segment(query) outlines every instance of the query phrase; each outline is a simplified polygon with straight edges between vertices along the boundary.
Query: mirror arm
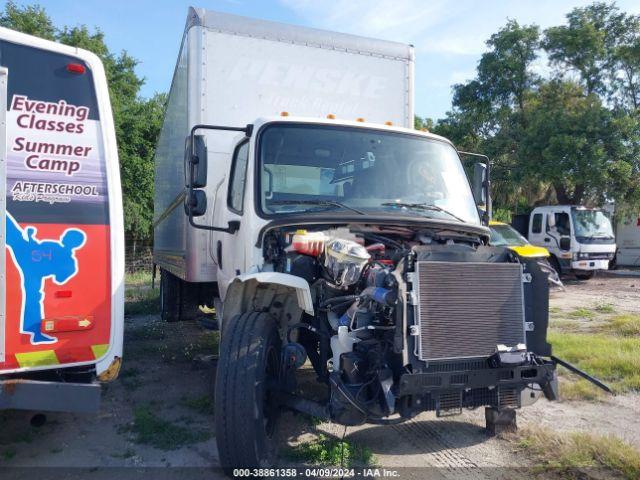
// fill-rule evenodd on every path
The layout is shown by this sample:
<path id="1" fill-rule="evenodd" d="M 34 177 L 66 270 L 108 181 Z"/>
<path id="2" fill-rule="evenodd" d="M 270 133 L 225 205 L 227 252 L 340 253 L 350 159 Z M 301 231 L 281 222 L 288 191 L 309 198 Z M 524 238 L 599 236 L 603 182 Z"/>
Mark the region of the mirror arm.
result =
<path id="1" fill-rule="evenodd" d="M 202 129 L 226 131 L 233 131 L 244 132 L 247 137 L 251 137 L 253 130 L 253 125 L 250 124 L 245 127 L 234 127 L 199 124 L 193 126 L 190 132 L 190 145 L 191 149 L 189 173 L 188 196 L 188 201 L 191 201 L 194 189 L 194 178 L 195 166 L 199 163 L 199 159 L 195 151 L 195 134 L 197 130 Z M 229 221 L 227 227 L 217 227 L 196 223 L 194 219 L 192 209 L 189 207 L 189 224 L 195 228 L 204 230 L 221 232 L 233 234 L 239 230 L 240 224 L 240 220 Z"/>
<path id="2" fill-rule="evenodd" d="M 486 207 L 485 212 L 482 219 L 484 224 L 488 225 L 492 217 L 492 202 L 490 193 L 491 185 L 491 169 L 489 157 L 487 155 L 464 151 L 458 150 L 458 154 L 477 157 L 485 159 L 486 165 L 486 177 L 483 186 L 485 191 L 486 201 Z"/>

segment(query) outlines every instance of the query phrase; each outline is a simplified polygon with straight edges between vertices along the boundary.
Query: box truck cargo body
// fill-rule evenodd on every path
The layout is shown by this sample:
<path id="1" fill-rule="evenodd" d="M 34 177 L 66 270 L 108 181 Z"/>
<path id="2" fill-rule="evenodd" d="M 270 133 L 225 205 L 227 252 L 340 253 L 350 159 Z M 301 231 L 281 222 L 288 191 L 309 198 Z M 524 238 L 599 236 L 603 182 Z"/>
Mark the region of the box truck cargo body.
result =
<path id="1" fill-rule="evenodd" d="M 618 246 L 615 258 L 615 264 L 620 267 L 640 267 L 640 216 L 630 215 L 626 215 L 618 221 L 616 228 L 616 241 Z"/>
<path id="2" fill-rule="evenodd" d="M 391 122 L 396 126 L 413 127 L 413 47 L 403 44 L 250 19 L 192 8 L 189 15 L 169 95 L 166 115 L 156 152 L 154 259 L 160 267 L 189 282 L 215 282 L 217 277 L 215 254 L 210 245 L 210 234 L 190 227 L 183 209 L 185 174 L 183 161 L 185 141 L 192 126 L 197 124 L 246 125 L 260 117 L 278 115 L 283 111 L 299 117 L 325 118 L 329 115 L 352 120 L 360 118 L 377 123 Z M 216 190 L 226 191 L 227 175 L 219 173 L 228 171 L 235 132 L 202 131 L 214 166 L 208 173 L 207 196 L 213 199 Z M 213 205 L 208 214 L 213 215 Z"/>
<path id="3" fill-rule="evenodd" d="M 98 57 L 89 52 L 0 28 L 0 156 L 0 337 L 0 408 L 47 410 L 92 411 L 98 408 L 100 389 L 97 379 L 115 379 L 122 356 L 124 249 L 119 169 L 113 122 L 104 69 Z"/>
<path id="4" fill-rule="evenodd" d="M 199 304 L 214 305 L 221 336 L 215 391 L 216 440 L 221 464 L 227 470 L 273 466 L 276 433 L 281 411 L 287 408 L 347 425 L 400 422 L 428 409 L 440 415 L 461 413 L 463 408 L 488 407 L 487 420 L 493 429 L 500 419 L 515 419 L 512 409 L 531 403 L 542 394 L 551 400 L 557 398 L 555 364 L 546 336 L 548 320 L 548 281 L 535 258 L 517 257 L 507 248 L 489 246 L 488 213 L 481 222 L 477 204 L 490 205 L 488 166 L 475 164 L 473 190 L 464 172 L 459 153 L 448 139 L 413 129 L 413 48 L 406 45 L 190 9 L 156 155 L 155 262 L 161 267 L 161 317 L 170 321 L 191 318 Z M 312 389 L 297 373 L 298 368 L 314 369 Z"/>

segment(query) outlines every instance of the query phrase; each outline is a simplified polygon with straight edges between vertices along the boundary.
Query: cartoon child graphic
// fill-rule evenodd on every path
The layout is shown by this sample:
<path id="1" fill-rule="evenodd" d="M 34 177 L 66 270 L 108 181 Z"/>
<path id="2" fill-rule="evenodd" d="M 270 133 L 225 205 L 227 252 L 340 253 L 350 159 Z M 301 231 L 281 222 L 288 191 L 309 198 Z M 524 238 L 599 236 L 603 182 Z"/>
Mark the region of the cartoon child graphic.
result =
<path id="1" fill-rule="evenodd" d="M 7 211 L 6 234 L 6 244 L 20 273 L 22 292 L 21 325 L 20 332 L 31 336 L 31 344 L 35 345 L 40 344 L 55 343 L 57 338 L 41 333 L 41 322 L 45 315 L 44 308 L 44 287 L 46 278 L 52 278 L 56 284 L 62 285 L 69 281 L 78 271 L 78 262 L 74 253 L 85 244 L 86 234 L 78 229 L 68 229 L 60 236 L 59 240 L 40 240 L 36 237 L 37 231 L 36 227 L 28 226 L 23 230 Z"/>

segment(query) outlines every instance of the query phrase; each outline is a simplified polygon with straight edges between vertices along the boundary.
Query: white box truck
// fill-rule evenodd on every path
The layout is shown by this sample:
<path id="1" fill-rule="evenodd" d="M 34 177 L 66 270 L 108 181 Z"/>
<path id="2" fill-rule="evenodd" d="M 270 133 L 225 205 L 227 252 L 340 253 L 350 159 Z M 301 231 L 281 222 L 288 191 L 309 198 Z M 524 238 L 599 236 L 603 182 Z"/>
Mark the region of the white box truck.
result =
<path id="1" fill-rule="evenodd" d="M 542 395 L 556 399 L 556 360 L 546 339 L 548 318 L 548 281 L 534 259 L 519 258 L 508 249 L 489 245 L 488 215 L 480 217 L 476 203 L 490 205 L 488 170 L 477 164 L 472 188 L 464 173 L 458 150 L 445 138 L 413 129 L 413 48 L 408 45 L 246 18 L 191 8 L 188 15 L 156 156 L 155 261 L 161 268 L 162 316 L 169 321 L 190 318 L 200 302 L 215 306 L 221 335 L 215 392 L 215 425 L 220 461 L 227 471 L 273 465 L 274 439 L 282 409 L 292 409 L 347 425 L 400 422 L 428 409 L 442 415 L 460 413 L 463 408 L 487 407 L 487 422 L 493 430 L 514 422 L 515 410 Z M 299 375 L 312 368 L 315 375 Z"/>
<path id="2" fill-rule="evenodd" d="M 640 215 L 625 215 L 617 222 L 616 231 L 616 236 L 617 250 L 615 258 L 615 265 L 618 267 L 640 267 Z"/>
<path id="3" fill-rule="evenodd" d="M 0 409 L 21 409 L 41 411 L 97 411 L 100 399 L 100 382 L 117 378 L 122 356 L 124 317 L 124 230 L 117 147 L 105 73 L 101 61 L 91 52 L 0 28 L 0 252 Z"/>
<path id="4" fill-rule="evenodd" d="M 608 270 L 610 261 L 613 260 L 616 250 L 616 241 L 611 222 L 602 209 L 568 205 L 548 205 L 535 207 L 529 215 L 519 215 L 514 221 L 514 226 L 523 233 L 533 245 L 547 248 L 551 255 L 549 260 L 554 269 L 560 274 L 573 273 L 579 280 L 589 280 L 596 271 Z"/>

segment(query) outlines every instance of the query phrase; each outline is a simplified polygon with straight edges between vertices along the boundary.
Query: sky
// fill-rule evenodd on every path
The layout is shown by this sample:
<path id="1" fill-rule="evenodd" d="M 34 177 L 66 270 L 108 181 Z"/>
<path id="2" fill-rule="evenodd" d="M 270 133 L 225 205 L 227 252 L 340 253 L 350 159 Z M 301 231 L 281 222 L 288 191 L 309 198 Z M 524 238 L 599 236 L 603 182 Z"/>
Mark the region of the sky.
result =
<path id="1" fill-rule="evenodd" d="M 15 2 L 19 4 L 38 3 L 46 9 L 56 26 L 85 24 L 90 27 L 98 27 L 104 32 L 107 44 L 113 52 L 125 50 L 140 62 L 136 72 L 146 79 L 141 94 L 145 96 L 168 91 L 184 27 L 188 6 L 192 5 L 228 13 L 408 43 L 416 47 L 416 84 L 415 111 L 419 116 L 441 119 L 451 107 L 452 85 L 473 79 L 478 60 L 486 48 L 485 41 L 511 18 L 522 24 L 536 24 L 543 28 L 564 23 L 566 14 L 575 7 L 586 5 L 592 1 L 567 0 L 270 0 L 40 0 Z M 617 5 L 626 12 L 640 14 L 640 0 L 618 0 Z M 537 67 L 544 71 L 544 63 Z"/>

